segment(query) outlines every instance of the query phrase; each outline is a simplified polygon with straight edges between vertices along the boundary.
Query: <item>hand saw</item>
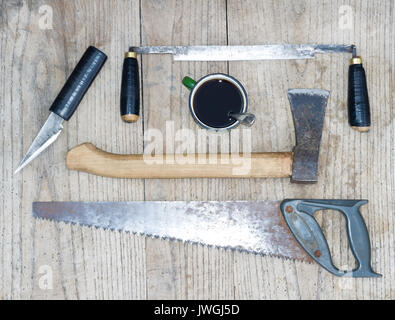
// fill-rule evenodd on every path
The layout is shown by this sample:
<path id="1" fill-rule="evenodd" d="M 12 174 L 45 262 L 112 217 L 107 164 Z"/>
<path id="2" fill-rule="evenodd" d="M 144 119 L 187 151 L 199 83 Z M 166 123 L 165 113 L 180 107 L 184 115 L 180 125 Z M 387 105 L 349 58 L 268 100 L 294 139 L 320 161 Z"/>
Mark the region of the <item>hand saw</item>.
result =
<path id="1" fill-rule="evenodd" d="M 309 262 L 314 261 L 333 274 L 342 277 L 381 277 L 371 269 L 371 252 L 369 236 L 365 223 L 359 211 L 360 206 L 368 202 L 364 200 L 323 200 L 287 199 L 283 201 L 195 201 L 190 202 L 176 201 L 109 202 L 33 202 L 33 217 L 55 221 L 129 232 L 163 239 L 176 240 L 257 254 L 281 257 Z M 358 265 L 353 271 L 342 271 L 334 266 L 326 239 L 314 216 L 315 212 L 327 209 L 338 210 L 345 216 L 349 243 Z"/>
<path id="2" fill-rule="evenodd" d="M 267 60 L 311 59 L 315 58 L 316 54 L 339 53 L 344 53 L 353 54 L 350 63 L 348 77 L 348 119 L 352 128 L 361 132 L 365 132 L 369 130 L 370 124 L 370 109 L 365 71 L 362 65 L 362 59 L 357 54 L 355 45 L 343 44 L 269 44 L 267 45 L 243 45 L 223 46 L 219 45 L 199 46 L 145 46 L 141 47 L 135 46 L 130 47 L 125 56 L 123 68 L 121 87 L 121 97 L 120 106 L 122 119 L 127 122 L 133 122 L 138 119 L 139 109 L 139 99 L 140 95 L 139 88 L 139 74 L 137 58 L 137 54 L 168 54 L 172 55 L 174 61 L 222 61 Z"/>

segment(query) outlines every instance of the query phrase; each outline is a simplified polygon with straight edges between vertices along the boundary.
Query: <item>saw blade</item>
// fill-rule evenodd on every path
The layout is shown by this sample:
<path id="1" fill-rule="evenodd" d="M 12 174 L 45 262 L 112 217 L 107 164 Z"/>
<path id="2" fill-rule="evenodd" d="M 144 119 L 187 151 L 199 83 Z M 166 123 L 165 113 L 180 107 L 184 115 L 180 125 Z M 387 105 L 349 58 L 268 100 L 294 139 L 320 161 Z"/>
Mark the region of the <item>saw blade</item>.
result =
<path id="1" fill-rule="evenodd" d="M 33 217 L 55 221 L 129 232 L 149 236 L 172 240 L 177 240 L 221 248 L 237 250 L 256 254 L 276 256 L 308 262 L 312 262 L 310 256 L 303 250 L 294 237 L 283 218 L 280 209 L 280 201 L 193 201 L 189 202 L 181 201 L 143 201 L 139 202 L 33 202 Z"/>

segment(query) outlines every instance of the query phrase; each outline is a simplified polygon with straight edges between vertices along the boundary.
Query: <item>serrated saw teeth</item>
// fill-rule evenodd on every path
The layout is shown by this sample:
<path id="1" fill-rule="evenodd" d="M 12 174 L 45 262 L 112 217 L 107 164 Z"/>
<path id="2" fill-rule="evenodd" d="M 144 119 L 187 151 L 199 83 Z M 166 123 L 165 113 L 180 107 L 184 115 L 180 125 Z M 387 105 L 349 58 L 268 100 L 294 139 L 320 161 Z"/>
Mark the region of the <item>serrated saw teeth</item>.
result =
<path id="1" fill-rule="evenodd" d="M 163 235 L 146 234 L 146 233 L 123 230 L 114 229 L 97 226 L 93 226 L 85 224 L 80 224 L 75 222 L 69 221 L 61 221 L 45 217 L 35 216 L 36 219 L 41 220 L 46 222 L 57 223 L 62 223 L 74 226 L 79 226 L 93 230 L 100 230 L 114 232 L 124 232 L 124 233 L 136 236 L 141 236 L 155 240 L 164 240 L 170 242 L 179 242 L 183 244 L 205 247 L 211 249 L 222 250 L 240 253 L 244 254 L 254 254 L 254 255 L 271 257 L 293 261 L 299 261 L 311 264 L 313 262 L 308 259 L 303 259 L 296 257 L 290 257 L 282 255 L 269 253 L 261 251 L 256 251 L 250 250 L 240 247 L 222 246 L 210 244 L 206 244 L 201 242 L 181 239 L 170 237 Z"/>
<path id="2" fill-rule="evenodd" d="M 358 200 L 286 199 L 282 201 L 154 201 L 119 202 L 33 202 L 33 216 L 64 222 L 132 233 L 135 232 L 153 239 L 186 242 L 226 250 L 251 253 L 263 256 L 269 256 L 308 262 L 314 261 L 336 276 L 369 277 L 380 277 L 371 269 L 369 237 L 366 226 L 358 208 L 367 201 Z M 332 262 L 327 242 L 319 224 L 314 217 L 316 210 L 333 209 L 342 212 L 347 219 L 349 244 L 358 264 L 356 269 L 348 273 L 337 269 Z M 350 233 L 350 229 L 358 231 Z"/>

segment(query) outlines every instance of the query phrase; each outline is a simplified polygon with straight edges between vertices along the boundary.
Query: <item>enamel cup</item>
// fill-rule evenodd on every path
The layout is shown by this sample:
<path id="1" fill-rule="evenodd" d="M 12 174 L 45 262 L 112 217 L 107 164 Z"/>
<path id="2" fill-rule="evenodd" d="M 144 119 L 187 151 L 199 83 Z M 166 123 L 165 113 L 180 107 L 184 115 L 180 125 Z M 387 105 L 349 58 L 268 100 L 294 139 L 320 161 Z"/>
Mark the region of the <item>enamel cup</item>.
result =
<path id="1" fill-rule="evenodd" d="M 207 75 L 196 81 L 189 77 L 185 77 L 182 82 L 190 91 L 189 102 L 190 111 L 194 119 L 202 128 L 218 131 L 228 130 L 237 127 L 241 122 L 229 116 L 232 113 L 246 113 L 248 104 L 246 91 L 238 80 L 226 74 L 217 73 Z"/>

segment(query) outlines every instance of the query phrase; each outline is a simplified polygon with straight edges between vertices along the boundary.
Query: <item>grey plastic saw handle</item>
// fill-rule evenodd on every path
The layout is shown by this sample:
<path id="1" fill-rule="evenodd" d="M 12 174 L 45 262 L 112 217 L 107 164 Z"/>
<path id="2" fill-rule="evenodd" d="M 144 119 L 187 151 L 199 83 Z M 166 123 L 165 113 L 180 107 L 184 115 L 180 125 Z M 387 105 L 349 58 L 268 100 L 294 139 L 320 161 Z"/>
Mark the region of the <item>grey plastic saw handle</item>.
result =
<path id="1" fill-rule="evenodd" d="M 280 207 L 284 217 L 290 229 L 299 243 L 314 260 L 324 268 L 336 276 L 345 277 L 381 277 L 381 275 L 374 272 L 371 267 L 371 251 L 369 235 L 367 228 L 362 216 L 359 211 L 360 206 L 368 202 L 367 200 L 320 200 L 298 199 L 287 199 L 282 202 Z M 336 268 L 333 264 L 327 241 L 319 225 L 314 217 L 315 211 L 329 209 L 341 211 L 346 219 L 347 231 L 349 243 L 353 254 L 358 264 L 357 268 L 351 271 L 343 271 Z"/>

